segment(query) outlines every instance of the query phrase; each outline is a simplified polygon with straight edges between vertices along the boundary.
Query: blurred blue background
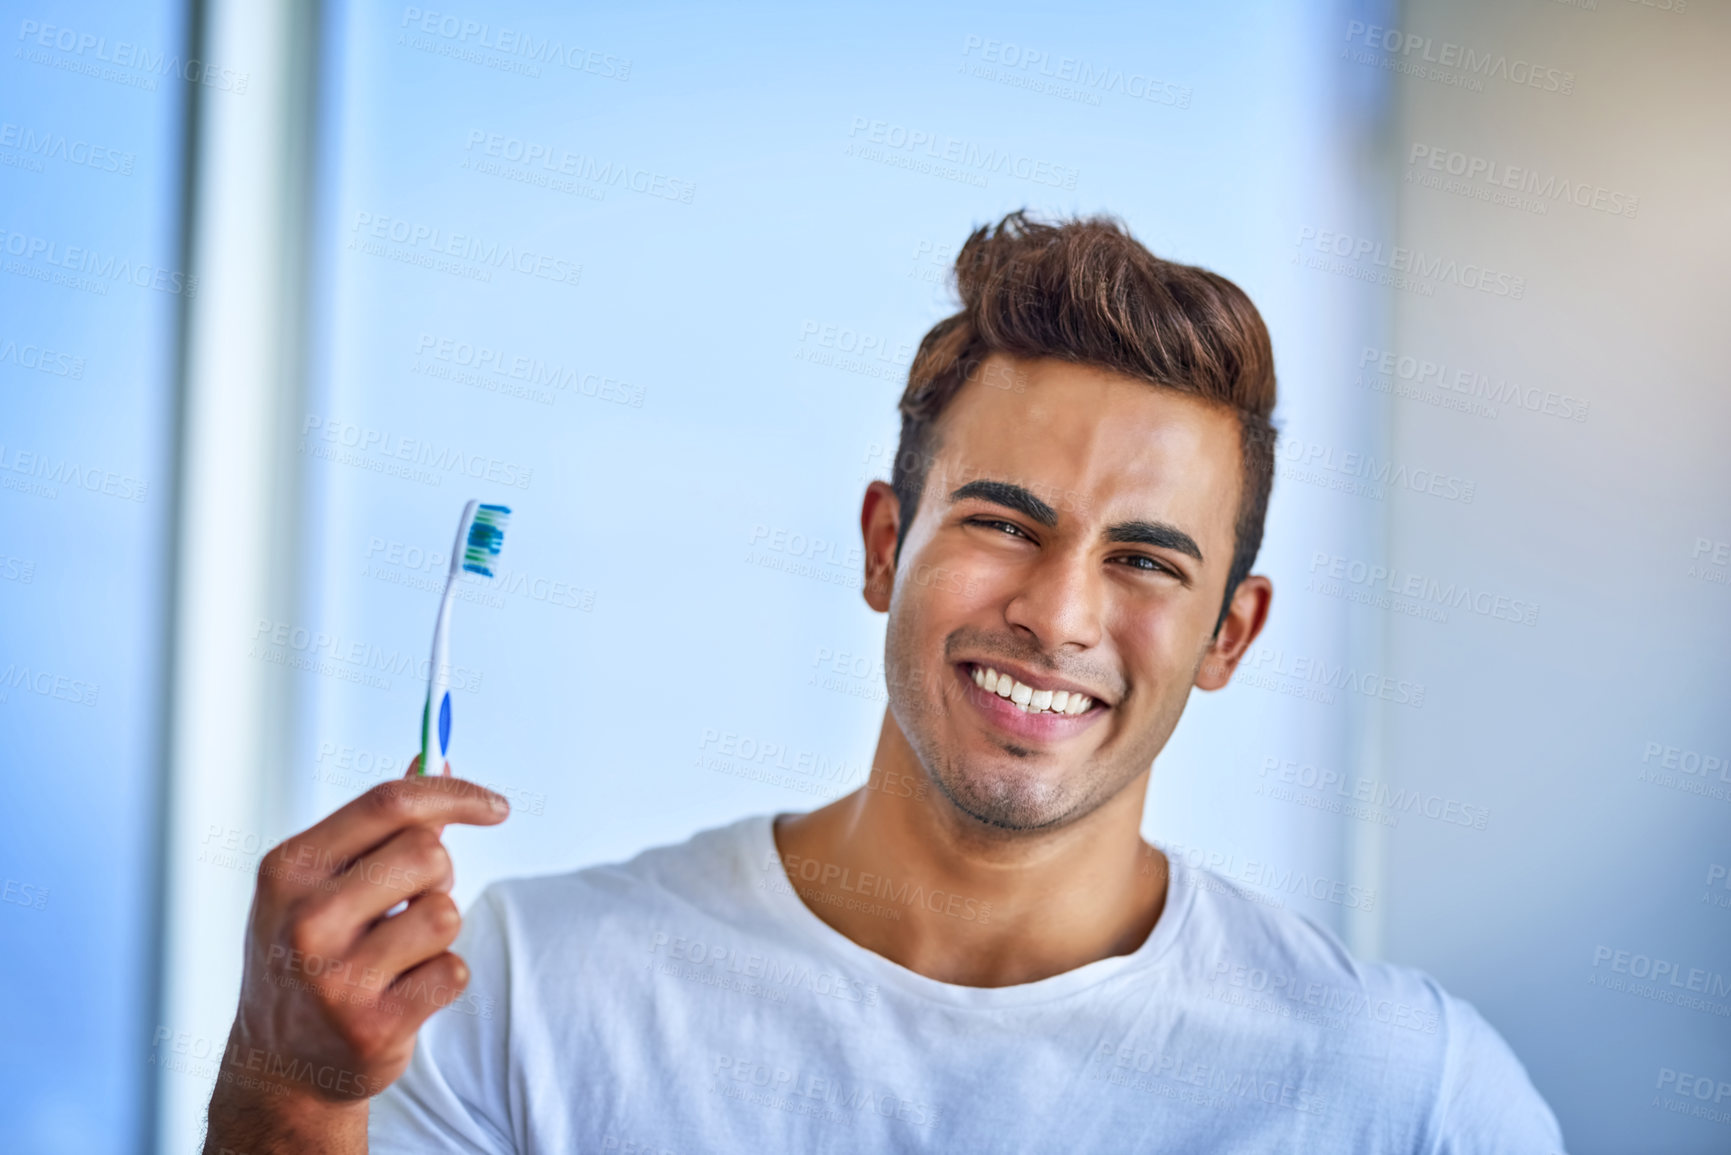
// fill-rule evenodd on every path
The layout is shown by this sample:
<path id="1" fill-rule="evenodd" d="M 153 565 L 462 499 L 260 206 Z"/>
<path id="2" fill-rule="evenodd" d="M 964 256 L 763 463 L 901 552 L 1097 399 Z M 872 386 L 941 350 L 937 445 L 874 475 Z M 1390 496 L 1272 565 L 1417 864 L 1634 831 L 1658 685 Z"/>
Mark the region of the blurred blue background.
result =
<path id="1" fill-rule="evenodd" d="M 882 712 L 882 622 L 860 600 L 856 518 L 865 482 L 887 474 L 910 351 L 953 306 L 945 274 L 967 232 L 1012 210 L 1116 214 L 1158 255 L 1210 266 L 1246 288 L 1271 326 L 1280 374 L 1281 466 L 1260 565 L 1277 586 L 1273 623 L 1230 689 L 1196 697 L 1154 773 L 1146 835 L 1337 930 L 1359 954 L 1422 967 L 1478 1006 L 1515 1046 L 1578 1152 L 1725 1150 L 1727 1127 L 1662 1086 L 1664 1070 L 1731 1082 L 1731 726 L 1727 725 L 1731 536 L 1719 261 L 1727 252 L 1725 128 L 1727 12 L 1617 1 L 1415 4 L 641 6 L 166 3 L 8 5 L 0 94 L 0 774 L 0 921 L 5 1151 L 193 1151 L 239 983 L 239 945 L 258 853 L 404 766 L 415 747 L 425 652 L 456 515 L 469 496 L 514 507 L 498 580 L 468 582 L 454 618 L 454 767 L 513 798 L 505 831 L 450 830 L 464 904 L 492 879 L 616 860 L 745 814 L 812 808 L 862 782 Z M 1349 908 L 1286 884 L 1294 876 L 1347 883 L 1375 899 Z M 1651 982 L 1652 959 L 1706 975 L 1696 991 Z M 1478 70 L 1438 65 L 1444 44 L 1472 49 Z M 1408 686 L 1403 703 L 1362 692 L 1369 679 Z M 1421 254 L 1410 276 L 1387 275 L 1396 247 Z"/>

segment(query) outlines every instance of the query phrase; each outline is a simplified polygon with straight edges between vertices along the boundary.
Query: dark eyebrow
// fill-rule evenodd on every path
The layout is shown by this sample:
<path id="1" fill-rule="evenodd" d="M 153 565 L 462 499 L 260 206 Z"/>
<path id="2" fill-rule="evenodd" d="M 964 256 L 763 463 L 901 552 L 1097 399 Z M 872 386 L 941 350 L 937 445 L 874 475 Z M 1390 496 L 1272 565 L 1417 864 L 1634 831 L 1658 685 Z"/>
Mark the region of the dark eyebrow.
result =
<path id="1" fill-rule="evenodd" d="M 1012 483 L 988 480 L 976 480 L 963 485 L 950 494 L 951 503 L 970 498 L 975 498 L 1010 508 L 1049 528 L 1057 525 L 1057 511 L 1026 488 Z"/>
<path id="2" fill-rule="evenodd" d="M 1106 539 L 1113 542 L 1141 544 L 1157 548 L 1169 549 L 1188 555 L 1201 564 L 1203 556 L 1197 544 L 1191 536 L 1177 528 L 1161 522 L 1133 521 L 1113 525 L 1106 530 Z"/>
<path id="3" fill-rule="evenodd" d="M 988 501 L 1020 512 L 1049 529 L 1057 524 L 1057 511 L 1026 488 L 1012 483 L 989 480 L 975 480 L 956 489 L 950 496 L 952 502 L 973 498 Z M 1166 523 L 1137 520 L 1113 525 L 1106 530 L 1106 540 L 1117 543 L 1140 544 L 1182 553 L 1200 562 L 1204 561 L 1200 548 L 1190 535 Z"/>

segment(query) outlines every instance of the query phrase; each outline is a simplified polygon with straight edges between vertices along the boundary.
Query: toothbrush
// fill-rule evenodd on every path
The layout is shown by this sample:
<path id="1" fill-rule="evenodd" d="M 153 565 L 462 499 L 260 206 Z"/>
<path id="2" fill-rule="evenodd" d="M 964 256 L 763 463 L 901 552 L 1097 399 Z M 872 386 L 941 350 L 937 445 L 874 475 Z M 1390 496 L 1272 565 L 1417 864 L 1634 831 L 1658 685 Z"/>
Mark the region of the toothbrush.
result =
<path id="1" fill-rule="evenodd" d="M 454 541 L 447 580 L 437 618 L 433 639 L 428 690 L 421 726 L 421 756 L 418 775 L 429 775 L 436 747 L 441 776 L 450 773 L 446 760 L 451 726 L 451 704 L 449 690 L 448 638 L 450 619 L 458 580 L 464 571 L 490 578 L 494 576 L 491 562 L 499 555 L 510 508 L 500 505 L 482 504 L 472 499 L 465 504 Z"/>

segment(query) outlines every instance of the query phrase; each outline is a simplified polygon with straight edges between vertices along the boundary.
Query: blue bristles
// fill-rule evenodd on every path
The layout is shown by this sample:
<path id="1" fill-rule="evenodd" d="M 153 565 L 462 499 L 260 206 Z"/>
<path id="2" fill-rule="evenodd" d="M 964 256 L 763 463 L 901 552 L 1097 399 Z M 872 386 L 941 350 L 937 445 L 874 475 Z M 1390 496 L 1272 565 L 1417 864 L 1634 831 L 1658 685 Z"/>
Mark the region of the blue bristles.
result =
<path id="1" fill-rule="evenodd" d="M 491 564 L 500 554 L 505 528 L 512 510 L 502 505 L 483 504 L 478 507 L 468 533 L 462 566 L 464 571 L 487 577 L 495 576 Z"/>

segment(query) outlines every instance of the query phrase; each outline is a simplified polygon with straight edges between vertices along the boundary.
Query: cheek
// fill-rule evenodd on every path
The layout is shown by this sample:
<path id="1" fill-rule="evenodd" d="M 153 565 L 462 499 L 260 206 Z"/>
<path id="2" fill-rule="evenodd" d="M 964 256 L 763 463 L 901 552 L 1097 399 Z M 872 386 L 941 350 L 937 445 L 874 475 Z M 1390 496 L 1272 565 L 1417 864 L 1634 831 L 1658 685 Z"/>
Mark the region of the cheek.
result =
<path id="1" fill-rule="evenodd" d="M 1009 567 L 993 564 L 976 550 L 928 548 L 913 557 L 905 559 L 897 580 L 898 594 L 918 603 L 922 613 L 962 614 L 1000 598 L 1009 588 Z"/>
<path id="2" fill-rule="evenodd" d="M 1134 685 L 1152 687 L 1159 695 L 1176 682 L 1188 687 L 1197 655 L 1184 641 L 1185 627 L 1174 607 L 1143 604 L 1134 607 L 1122 606 L 1111 616 L 1108 628 L 1116 648 Z"/>
<path id="3" fill-rule="evenodd" d="M 906 572 L 898 577 L 890 609 L 891 642 L 903 663 L 924 664 L 935 659 L 943 644 L 943 639 L 958 627 L 974 618 L 978 612 L 978 584 L 953 570 L 929 563 L 914 563 L 905 565 Z"/>

